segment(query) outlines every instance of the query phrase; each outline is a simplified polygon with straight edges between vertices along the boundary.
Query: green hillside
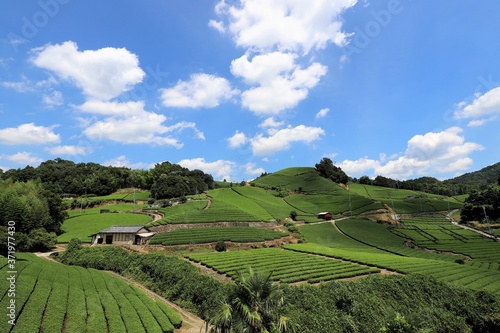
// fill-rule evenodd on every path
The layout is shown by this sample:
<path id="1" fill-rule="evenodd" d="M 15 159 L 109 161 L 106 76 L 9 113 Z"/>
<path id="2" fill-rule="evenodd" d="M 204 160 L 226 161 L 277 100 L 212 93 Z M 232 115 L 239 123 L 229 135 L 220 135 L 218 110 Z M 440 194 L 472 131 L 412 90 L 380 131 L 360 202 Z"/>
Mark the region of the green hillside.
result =
<path id="1" fill-rule="evenodd" d="M 476 187 L 484 186 L 493 183 L 497 181 L 500 175 L 500 162 L 474 172 L 467 173 L 457 177 L 444 181 L 444 183 L 456 185 L 462 184 L 463 185 L 470 185 Z"/>
<path id="2" fill-rule="evenodd" d="M 283 190 L 293 191 L 297 191 L 308 194 L 332 194 L 342 192 L 343 188 L 329 180 L 319 176 L 313 167 L 295 167 L 293 168 L 287 168 L 274 173 L 259 177 L 251 182 L 256 186 L 266 188 L 279 188 Z"/>
<path id="3" fill-rule="evenodd" d="M 455 209 L 460 209 L 462 206 L 461 202 L 453 198 L 417 191 L 408 190 L 383 187 L 371 185 L 353 183 L 349 185 L 349 190 L 354 193 L 384 204 L 393 209 L 399 214 L 412 214 L 426 212 L 447 211 Z"/>

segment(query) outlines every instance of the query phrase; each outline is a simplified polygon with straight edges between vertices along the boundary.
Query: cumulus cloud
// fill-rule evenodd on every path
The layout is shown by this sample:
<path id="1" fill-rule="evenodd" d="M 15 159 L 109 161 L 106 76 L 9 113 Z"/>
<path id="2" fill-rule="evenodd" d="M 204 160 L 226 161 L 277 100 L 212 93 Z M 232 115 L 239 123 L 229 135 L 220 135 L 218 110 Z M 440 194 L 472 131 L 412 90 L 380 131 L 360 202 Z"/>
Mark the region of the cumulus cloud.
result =
<path id="1" fill-rule="evenodd" d="M 53 130 L 56 125 L 48 127 L 41 126 L 37 126 L 33 123 L 27 123 L 14 128 L 10 128 L 0 129 L 0 143 L 10 145 L 41 145 L 49 143 L 59 143 L 61 139 L 59 134 L 54 133 Z"/>
<path id="2" fill-rule="evenodd" d="M 43 95 L 42 100 L 42 101 L 49 109 L 54 107 L 57 106 L 63 105 L 64 101 L 63 94 L 59 91 L 53 91 L 51 92 Z"/>
<path id="3" fill-rule="evenodd" d="M 195 108 L 203 107 L 206 108 L 213 108 L 230 99 L 239 93 L 237 89 L 232 89 L 228 80 L 224 78 L 202 73 L 192 74 L 189 81 L 179 81 L 173 88 L 161 89 L 163 105 L 170 107 Z"/>
<path id="4" fill-rule="evenodd" d="M 92 152 L 92 150 L 88 147 L 83 146 L 67 145 L 59 145 L 61 146 L 50 147 L 45 149 L 49 152 L 49 153 L 56 156 L 67 155 L 85 155 Z"/>
<path id="5" fill-rule="evenodd" d="M 221 33 L 224 33 L 226 30 L 223 22 L 222 21 L 210 20 L 208 25 Z"/>
<path id="6" fill-rule="evenodd" d="M 191 170 L 196 169 L 202 170 L 203 172 L 214 175 L 216 179 L 222 180 L 223 179 L 230 180 L 233 172 L 236 165 L 235 163 L 227 160 L 219 160 L 212 162 L 208 162 L 203 158 L 195 158 L 191 159 L 185 159 L 178 162 L 178 164 L 182 166 Z"/>
<path id="7" fill-rule="evenodd" d="M 242 105 L 258 115 L 272 115 L 279 114 L 281 111 L 295 107 L 298 103 L 306 98 L 309 90 L 315 87 L 318 83 L 321 77 L 325 75 L 327 71 L 327 67 L 315 62 L 305 69 L 295 63 L 296 55 L 290 53 L 272 52 L 272 53 L 257 55 L 250 59 L 248 54 L 232 61 L 231 66 L 231 73 L 236 76 L 241 77 L 246 83 L 257 86 L 245 91 L 241 94 L 242 101 Z"/>
<path id="8" fill-rule="evenodd" d="M 110 100 L 133 88 L 133 86 L 141 82 L 145 75 L 144 71 L 139 67 L 139 61 L 137 56 L 124 48 L 116 48 L 108 47 L 95 50 L 91 50 L 79 51 L 76 42 L 68 41 L 61 44 L 52 45 L 50 44 L 33 50 L 33 56 L 31 61 L 37 66 L 51 71 L 64 80 L 68 81 L 82 89 L 84 93 L 88 98 L 104 100 Z"/>
<path id="9" fill-rule="evenodd" d="M 168 126 L 164 124 L 167 120 L 166 116 L 144 110 L 144 102 L 106 102 L 93 100 L 76 107 L 80 111 L 97 115 L 103 115 L 108 117 L 100 120 L 88 120 L 84 133 L 87 137 L 97 140 L 109 140 L 126 144 L 148 144 L 164 146 L 172 146 L 180 149 L 183 145 L 178 139 L 165 134 L 176 132 L 177 134 L 185 129 L 190 129 L 195 132 L 195 136 L 199 139 L 204 139 L 203 133 L 196 128 L 196 124 L 191 122 L 181 122 L 174 124 Z"/>
<path id="10" fill-rule="evenodd" d="M 245 173 L 249 175 L 260 175 L 265 172 L 265 169 L 264 169 L 260 167 L 256 167 L 255 163 L 248 163 L 244 166 L 245 168 Z"/>
<path id="11" fill-rule="evenodd" d="M 376 160 L 370 159 L 368 157 L 364 157 L 353 161 L 349 160 L 345 160 L 339 164 L 343 171 L 350 175 L 361 175 L 368 170 L 372 169 L 376 169 L 380 168 L 381 162 Z"/>
<path id="12" fill-rule="evenodd" d="M 109 160 L 106 160 L 103 164 L 103 165 L 108 166 L 121 167 L 125 167 L 135 169 L 144 169 L 148 168 L 148 165 L 144 163 L 132 163 L 127 159 L 125 155 L 121 155 L 117 157 Z"/>
<path id="13" fill-rule="evenodd" d="M 480 126 L 494 118 L 484 118 L 488 116 L 500 114 L 500 87 L 496 87 L 481 95 L 481 94 L 476 95 L 476 97 L 471 103 L 461 102 L 457 105 L 458 109 L 454 113 L 455 119 L 475 119 L 469 123 L 469 126 Z M 481 118 L 483 119 L 476 119 Z"/>
<path id="14" fill-rule="evenodd" d="M 266 119 L 260 124 L 259 123 L 259 127 L 264 128 L 275 128 L 280 127 L 284 125 L 284 122 L 282 121 L 275 121 L 274 117 L 270 117 Z"/>
<path id="15" fill-rule="evenodd" d="M 440 132 L 430 132 L 423 135 L 416 135 L 409 140 L 406 151 L 398 156 L 392 156 L 388 160 L 385 154 L 381 155 L 380 160 L 375 160 L 365 157 L 354 161 L 346 160 L 338 164 L 347 174 L 359 176 L 372 171 L 374 175 L 380 175 L 398 179 L 406 179 L 427 174 L 434 174 L 456 172 L 467 170 L 473 162 L 469 155 L 474 152 L 484 149 L 481 145 L 471 142 L 465 142 L 465 138 L 461 135 L 462 129 L 457 127 L 452 127 Z"/>
<path id="16" fill-rule="evenodd" d="M 11 155 L 4 156 L 4 158 L 8 160 L 16 163 L 20 165 L 26 165 L 35 166 L 41 163 L 44 160 L 28 152 L 21 152 Z"/>
<path id="17" fill-rule="evenodd" d="M 321 118 L 323 118 L 327 116 L 330 111 L 330 109 L 328 108 L 324 108 L 322 109 L 317 113 L 315 117 L 316 119 Z"/>
<path id="18" fill-rule="evenodd" d="M 467 125 L 469 127 L 478 127 L 483 125 L 487 123 L 497 119 L 497 117 L 495 116 L 493 117 L 486 118 L 480 119 L 475 119 L 470 121 Z"/>
<path id="19" fill-rule="evenodd" d="M 319 0 L 312 2 L 297 0 L 265 0 L 241 1 L 236 5 L 230 5 L 221 0 L 214 10 L 222 20 L 216 24 L 212 23 L 211 26 L 220 31 L 228 30 L 232 36 L 236 45 L 250 49 L 267 50 L 272 49 L 299 51 L 306 54 L 312 49 L 323 49 L 330 43 L 342 46 L 347 43 L 348 34 L 342 31 L 342 23 L 341 14 L 347 9 L 355 5 L 358 0 Z"/>
<path id="20" fill-rule="evenodd" d="M 302 125 L 294 127 L 289 127 L 272 132 L 270 135 L 266 136 L 262 134 L 259 134 L 250 140 L 250 144 L 254 155 L 258 156 L 265 155 L 271 155 L 279 151 L 286 150 L 290 148 L 291 143 L 296 142 L 310 143 L 319 139 L 325 134 L 324 130 L 318 127 L 310 127 Z"/>
<path id="21" fill-rule="evenodd" d="M 237 131 L 233 136 L 228 139 L 229 147 L 235 149 L 233 148 L 238 148 L 248 142 L 248 139 L 244 133 Z"/>

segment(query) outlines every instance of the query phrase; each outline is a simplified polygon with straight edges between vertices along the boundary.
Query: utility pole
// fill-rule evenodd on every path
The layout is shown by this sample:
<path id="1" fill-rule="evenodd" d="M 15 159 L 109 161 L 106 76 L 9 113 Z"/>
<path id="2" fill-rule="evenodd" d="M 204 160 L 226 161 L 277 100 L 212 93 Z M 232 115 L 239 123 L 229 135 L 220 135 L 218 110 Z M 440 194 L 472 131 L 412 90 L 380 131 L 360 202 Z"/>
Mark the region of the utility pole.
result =
<path id="1" fill-rule="evenodd" d="M 488 226 L 488 230 L 491 235 L 491 230 L 489 221 L 489 217 L 487 215 L 485 206 L 482 206 L 485 217 L 486 222 Z"/>

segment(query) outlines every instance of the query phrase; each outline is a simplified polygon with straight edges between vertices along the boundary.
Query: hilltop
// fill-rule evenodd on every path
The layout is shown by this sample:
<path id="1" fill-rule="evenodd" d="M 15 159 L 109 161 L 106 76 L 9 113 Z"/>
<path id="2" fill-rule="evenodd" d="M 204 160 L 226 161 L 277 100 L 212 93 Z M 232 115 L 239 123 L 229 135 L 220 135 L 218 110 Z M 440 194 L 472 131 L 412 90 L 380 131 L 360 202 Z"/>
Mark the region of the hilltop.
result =
<path id="1" fill-rule="evenodd" d="M 500 161 L 498 163 L 491 165 L 474 172 L 467 173 L 457 177 L 444 181 L 444 183 L 455 184 L 460 184 L 477 186 L 481 187 L 496 182 L 500 177 Z"/>

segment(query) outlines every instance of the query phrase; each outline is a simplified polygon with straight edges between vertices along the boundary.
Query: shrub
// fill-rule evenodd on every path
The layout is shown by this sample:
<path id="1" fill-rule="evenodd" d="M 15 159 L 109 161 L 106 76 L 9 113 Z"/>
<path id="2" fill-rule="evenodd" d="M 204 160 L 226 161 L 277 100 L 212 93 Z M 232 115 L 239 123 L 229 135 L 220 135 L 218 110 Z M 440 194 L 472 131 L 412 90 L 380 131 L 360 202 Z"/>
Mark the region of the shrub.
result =
<path id="1" fill-rule="evenodd" d="M 227 246 L 225 242 L 224 241 L 220 241 L 216 243 L 215 250 L 219 252 L 225 252 L 227 250 Z"/>

